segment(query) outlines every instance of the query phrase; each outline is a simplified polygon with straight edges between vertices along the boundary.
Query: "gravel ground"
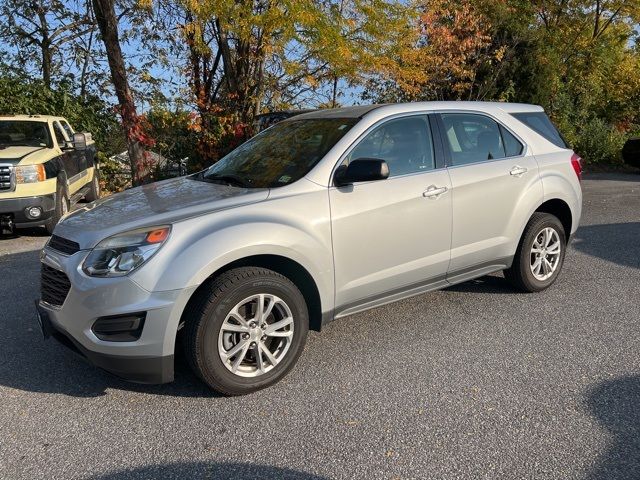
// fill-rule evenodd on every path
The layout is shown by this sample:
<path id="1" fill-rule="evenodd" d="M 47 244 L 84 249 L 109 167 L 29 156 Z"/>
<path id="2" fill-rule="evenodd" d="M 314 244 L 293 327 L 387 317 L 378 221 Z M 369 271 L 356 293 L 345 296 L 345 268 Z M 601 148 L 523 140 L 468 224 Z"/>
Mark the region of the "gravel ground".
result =
<path id="1" fill-rule="evenodd" d="M 299 479 L 492 478 L 605 479 L 640 478 L 640 183 L 639 175 L 598 174 L 586 178 L 583 222 L 567 255 L 564 270 L 554 287 L 540 294 L 517 294 L 497 275 L 372 310 L 329 324 L 321 334 L 312 332 L 299 364 L 283 382 L 266 390 L 241 398 L 220 398 L 203 387 L 178 358 L 176 382 L 162 386 L 141 386 L 122 382 L 73 358 L 53 341 L 43 342 L 37 329 L 32 300 L 38 297 L 38 252 L 47 238 L 34 230 L 0 241 L 0 477 L 8 479 L 97 478 L 294 478 Z"/>

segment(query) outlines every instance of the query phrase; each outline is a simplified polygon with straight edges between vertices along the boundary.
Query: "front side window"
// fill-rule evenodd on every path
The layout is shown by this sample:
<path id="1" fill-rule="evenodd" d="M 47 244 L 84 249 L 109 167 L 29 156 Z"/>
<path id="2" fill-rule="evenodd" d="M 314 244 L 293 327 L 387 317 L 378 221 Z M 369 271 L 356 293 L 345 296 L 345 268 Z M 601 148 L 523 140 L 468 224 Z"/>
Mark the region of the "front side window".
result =
<path id="1" fill-rule="evenodd" d="M 59 122 L 54 122 L 53 125 L 54 129 L 54 133 L 58 144 L 62 148 L 67 140 L 62 129 L 58 123 Z"/>
<path id="2" fill-rule="evenodd" d="M 312 118 L 306 119 L 283 121 L 263 131 L 237 148 L 206 170 L 192 177 L 195 180 L 233 185 L 245 188 L 273 188 L 290 184 L 304 177 L 359 120 L 355 118 Z"/>
<path id="3" fill-rule="evenodd" d="M 66 121 L 62 120 L 61 119 L 60 123 L 67 135 L 69 139 L 73 139 L 74 133 L 72 129 L 68 123 Z"/>
<path id="4" fill-rule="evenodd" d="M 521 142 L 503 127 L 490 118 L 483 115 L 473 114 L 442 114 L 442 120 L 444 125 L 445 135 L 451 154 L 451 161 L 454 166 L 520 155 L 524 148 Z"/>
<path id="5" fill-rule="evenodd" d="M 348 155 L 346 162 L 362 158 L 372 158 L 385 160 L 389 167 L 389 177 L 431 170 L 435 168 L 433 144 L 429 126 L 429 118 L 425 115 L 416 115 L 392 120 L 384 123 L 368 134 Z"/>

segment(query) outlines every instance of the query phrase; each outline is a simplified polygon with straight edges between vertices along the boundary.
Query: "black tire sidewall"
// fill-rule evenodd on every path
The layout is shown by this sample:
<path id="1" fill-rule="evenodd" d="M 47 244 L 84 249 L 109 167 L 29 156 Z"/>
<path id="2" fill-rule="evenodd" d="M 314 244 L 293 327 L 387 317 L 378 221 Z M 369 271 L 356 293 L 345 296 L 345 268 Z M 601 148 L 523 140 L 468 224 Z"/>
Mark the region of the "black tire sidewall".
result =
<path id="1" fill-rule="evenodd" d="M 94 169 L 94 172 L 90 187 L 90 192 L 86 196 L 85 200 L 92 202 L 97 200 L 100 198 L 99 175 L 99 171 L 96 169 Z"/>
<path id="2" fill-rule="evenodd" d="M 55 205 L 52 217 L 49 220 L 45 225 L 46 228 L 49 234 L 52 234 L 54 229 L 57 224 L 61 219 L 63 215 L 62 202 L 67 202 L 67 212 L 69 209 L 69 202 L 64 188 L 61 184 L 59 179 L 56 190 Z"/>
<path id="3" fill-rule="evenodd" d="M 274 383 L 284 376 L 295 364 L 304 347 L 308 330 L 308 316 L 307 307 L 303 297 L 295 285 L 283 277 L 275 277 L 264 275 L 256 275 L 233 284 L 220 296 L 214 296 L 205 311 L 198 328 L 195 346 L 200 376 L 205 382 L 226 393 L 237 394 L 246 393 L 263 388 Z M 244 299 L 258 293 L 267 293 L 277 295 L 290 307 L 294 320 L 294 333 L 291 345 L 284 359 L 268 373 L 255 377 L 242 377 L 234 374 L 227 369 L 220 358 L 218 350 L 218 338 L 221 327 L 227 315 L 235 305 Z"/>
<path id="4" fill-rule="evenodd" d="M 546 289 L 555 282 L 563 267 L 567 244 L 565 231 L 562 224 L 558 218 L 550 214 L 546 214 L 533 222 L 529 225 L 521 246 L 520 257 L 520 272 L 523 282 L 530 291 L 540 291 Z M 530 267 L 530 259 L 532 246 L 535 239 L 542 230 L 548 227 L 553 228 L 557 233 L 560 239 L 561 245 L 561 249 L 559 263 L 551 277 L 545 280 L 539 280 L 535 278 Z"/>

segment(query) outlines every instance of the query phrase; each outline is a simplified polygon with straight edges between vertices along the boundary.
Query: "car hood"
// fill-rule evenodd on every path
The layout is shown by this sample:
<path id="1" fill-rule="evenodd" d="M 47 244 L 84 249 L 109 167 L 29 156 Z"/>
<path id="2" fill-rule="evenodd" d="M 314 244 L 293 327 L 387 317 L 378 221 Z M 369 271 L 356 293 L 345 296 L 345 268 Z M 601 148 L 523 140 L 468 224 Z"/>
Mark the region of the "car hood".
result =
<path id="1" fill-rule="evenodd" d="M 246 189 L 198 181 L 185 177 L 150 184 L 124 191 L 83 206 L 64 218 L 55 229 L 55 234 L 79 243 L 81 249 L 93 248 L 98 242 L 112 235 L 141 227 L 168 224 L 184 219 L 232 207 L 263 201 L 269 196 L 269 189 Z"/>
<path id="2" fill-rule="evenodd" d="M 37 151 L 45 149 L 47 147 L 19 146 L 9 146 L 5 148 L 0 148 L 0 163 L 16 165 L 22 160 L 31 154 Z"/>

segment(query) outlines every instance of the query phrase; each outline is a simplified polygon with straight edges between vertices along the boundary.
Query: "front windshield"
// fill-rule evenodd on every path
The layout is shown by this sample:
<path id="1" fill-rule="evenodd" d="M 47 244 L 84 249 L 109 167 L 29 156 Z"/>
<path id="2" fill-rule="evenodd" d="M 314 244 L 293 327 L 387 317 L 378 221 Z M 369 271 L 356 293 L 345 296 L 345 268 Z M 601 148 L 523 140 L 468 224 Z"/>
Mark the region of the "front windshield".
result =
<path id="1" fill-rule="evenodd" d="M 0 120 L 0 148 L 5 148 L 11 146 L 21 146 L 44 147 L 52 146 L 46 122 L 34 121 Z"/>
<path id="2" fill-rule="evenodd" d="M 352 118 L 343 119 L 333 118 L 315 119 L 285 121 L 277 124 L 257 135 L 224 157 L 212 166 L 194 177 L 198 180 L 222 183 L 248 188 L 269 188 L 283 186 L 294 182 L 306 175 L 347 132 L 359 120 Z"/>

